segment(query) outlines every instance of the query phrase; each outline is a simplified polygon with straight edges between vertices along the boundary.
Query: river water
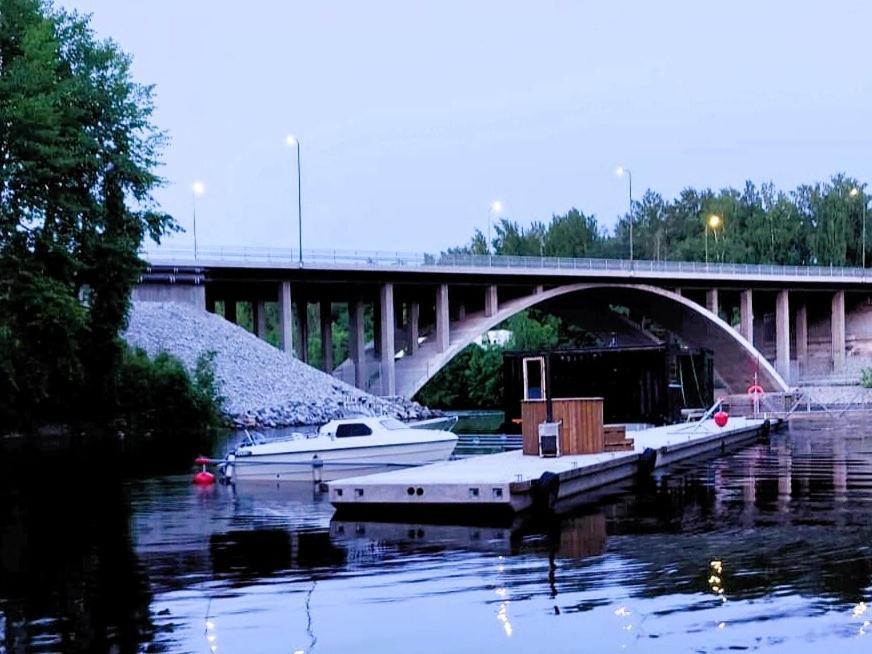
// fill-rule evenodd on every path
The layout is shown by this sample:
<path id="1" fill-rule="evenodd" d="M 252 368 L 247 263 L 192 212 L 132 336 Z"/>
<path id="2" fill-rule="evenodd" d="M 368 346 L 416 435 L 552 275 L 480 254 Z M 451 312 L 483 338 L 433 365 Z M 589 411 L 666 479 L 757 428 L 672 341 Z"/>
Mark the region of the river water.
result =
<path id="1" fill-rule="evenodd" d="M 763 442 L 720 458 L 688 464 L 661 473 L 650 485 L 622 487 L 553 524 L 492 527 L 343 522 L 332 519 L 332 507 L 307 487 L 194 488 L 188 475 L 124 482 L 116 471 L 50 466 L 41 474 L 15 474 L 0 489 L 0 634 L 0 652 L 189 652 L 206 653 L 381 652 L 721 652 L 725 651 L 810 652 L 872 652 L 872 556 L 872 440 L 865 423 L 796 424 Z"/>

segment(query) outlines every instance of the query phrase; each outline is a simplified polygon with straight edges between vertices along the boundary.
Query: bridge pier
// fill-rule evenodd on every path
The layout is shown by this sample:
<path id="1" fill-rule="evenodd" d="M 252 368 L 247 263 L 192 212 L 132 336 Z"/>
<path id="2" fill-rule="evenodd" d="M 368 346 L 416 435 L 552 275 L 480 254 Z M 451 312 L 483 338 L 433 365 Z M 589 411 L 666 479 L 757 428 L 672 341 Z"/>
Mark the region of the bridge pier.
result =
<path id="1" fill-rule="evenodd" d="M 408 323 L 407 327 L 408 331 L 408 355 L 413 356 L 417 353 L 419 346 L 418 342 L 420 327 L 420 303 L 417 301 L 411 301 L 408 306 Z"/>
<path id="2" fill-rule="evenodd" d="M 354 370 L 354 384 L 357 389 L 366 390 L 365 349 L 365 314 L 363 302 L 359 299 L 355 299 L 348 304 L 349 318 L 349 351 Z"/>
<path id="3" fill-rule="evenodd" d="M 706 308 L 717 317 L 719 314 L 719 296 L 718 289 L 714 288 L 706 291 Z"/>
<path id="4" fill-rule="evenodd" d="M 436 298 L 436 337 L 437 347 L 439 352 L 444 352 L 448 349 L 450 340 L 450 329 L 449 324 L 450 320 L 448 284 L 441 284 L 437 287 Z"/>
<path id="5" fill-rule="evenodd" d="M 831 306 L 831 325 L 832 347 L 832 356 L 833 370 L 838 372 L 844 370 L 846 361 L 845 298 L 845 292 L 840 290 L 833 294 Z"/>
<path id="6" fill-rule="evenodd" d="M 753 331 L 754 320 L 753 305 L 753 291 L 749 289 L 741 292 L 740 297 L 740 333 L 747 341 L 753 345 L 754 338 Z"/>
<path id="7" fill-rule="evenodd" d="M 309 336 L 308 313 L 308 298 L 302 297 L 296 302 L 296 307 L 299 339 L 297 345 L 297 356 L 303 363 L 308 363 L 308 350 Z"/>
<path id="8" fill-rule="evenodd" d="M 292 306 L 291 281 L 281 281 L 279 287 L 278 299 L 279 319 L 279 345 L 282 350 L 289 353 L 294 353 Z"/>
<path id="9" fill-rule="evenodd" d="M 327 374 L 331 374 L 333 370 L 332 317 L 332 306 L 330 300 L 321 300 L 319 310 L 321 349 L 323 369 Z"/>
<path id="10" fill-rule="evenodd" d="M 485 294 L 485 317 L 491 317 L 497 313 L 498 309 L 498 290 L 496 285 L 489 285 L 486 289 Z"/>
<path id="11" fill-rule="evenodd" d="M 266 301 L 259 299 L 251 303 L 254 314 L 254 327 L 256 336 L 264 341 L 267 335 L 266 308 Z"/>
<path id="12" fill-rule="evenodd" d="M 790 378 L 790 326 L 789 295 L 787 290 L 782 290 L 777 293 L 775 306 L 776 312 L 776 370 L 789 384 Z"/>
<path id="13" fill-rule="evenodd" d="M 382 395 L 396 395 L 395 348 L 395 320 L 393 283 L 385 283 L 380 287 L 379 300 L 379 312 L 380 318 L 377 339 L 380 344 L 380 378 Z"/>
<path id="14" fill-rule="evenodd" d="M 235 299 L 225 299 L 224 304 L 224 319 L 232 323 L 237 324 L 237 303 Z"/>
<path id="15" fill-rule="evenodd" d="M 797 307 L 796 314 L 795 333 L 796 351 L 798 370 L 800 377 L 804 374 L 808 361 L 808 310 L 806 302 L 804 301 Z"/>

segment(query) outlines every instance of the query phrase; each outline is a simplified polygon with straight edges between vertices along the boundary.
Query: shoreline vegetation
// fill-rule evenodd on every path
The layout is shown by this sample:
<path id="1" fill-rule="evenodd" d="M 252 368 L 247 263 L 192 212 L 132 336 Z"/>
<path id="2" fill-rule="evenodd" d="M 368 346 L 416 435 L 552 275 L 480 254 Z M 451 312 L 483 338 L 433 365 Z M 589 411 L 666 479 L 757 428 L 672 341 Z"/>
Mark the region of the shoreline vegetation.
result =
<path id="1" fill-rule="evenodd" d="M 180 228 L 159 207 L 152 194 L 165 182 L 156 174 L 168 137 L 153 124 L 153 88 L 131 79 L 131 59 L 113 41 L 97 39 L 87 17 L 55 8 L 50 2 L 37 0 L 0 0 L 0 395 L 0 433 L 66 433 L 74 443 L 114 443 L 126 459 L 187 458 L 220 423 L 220 402 L 208 358 L 189 371 L 172 356 L 151 357 L 127 347 L 118 335 L 126 324 L 132 290 L 144 268 L 138 254 L 145 237 L 157 241 Z"/>

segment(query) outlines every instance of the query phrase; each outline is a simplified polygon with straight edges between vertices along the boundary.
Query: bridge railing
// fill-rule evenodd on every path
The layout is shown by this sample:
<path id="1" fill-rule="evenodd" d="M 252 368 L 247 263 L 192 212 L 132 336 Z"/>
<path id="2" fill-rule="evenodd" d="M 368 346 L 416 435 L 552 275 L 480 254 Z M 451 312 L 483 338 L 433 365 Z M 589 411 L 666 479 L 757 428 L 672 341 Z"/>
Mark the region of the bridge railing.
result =
<path id="1" fill-rule="evenodd" d="M 628 273 L 667 273 L 741 275 L 765 277 L 834 277 L 863 278 L 867 276 L 864 268 L 829 266 L 802 266 L 730 263 L 581 258 L 459 254 L 443 253 L 436 254 L 361 250 L 303 249 L 302 265 L 329 265 L 366 268 L 390 268 L 485 269 L 489 268 L 527 270 L 572 271 L 579 270 L 602 271 L 623 271 Z M 211 247 L 199 248 L 196 258 L 191 248 L 163 247 L 143 250 L 140 255 L 150 263 L 157 265 L 191 265 L 297 267 L 301 260 L 298 249 L 264 247 Z"/>

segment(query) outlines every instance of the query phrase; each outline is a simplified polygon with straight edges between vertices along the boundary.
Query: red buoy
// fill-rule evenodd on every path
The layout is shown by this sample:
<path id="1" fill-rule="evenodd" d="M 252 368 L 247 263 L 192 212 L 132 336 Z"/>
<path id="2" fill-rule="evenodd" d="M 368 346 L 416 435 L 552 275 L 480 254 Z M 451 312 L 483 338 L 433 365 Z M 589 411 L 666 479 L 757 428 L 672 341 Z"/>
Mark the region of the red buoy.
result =
<path id="1" fill-rule="evenodd" d="M 718 427 L 723 427 L 727 424 L 728 420 L 728 414 L 723 411 L 719 411 L 714 414 L 714 421 Z"/>
<path id="2" fill-rule="evenodd" d="M 212 485 L 215 481 L 215 475 L 207 471 L 203 470 L 195 474 L 193 479 L 193 483 L 200 486 Z"/>
<path id="3" fill-rule="evenodd" d="M 215 481 L 215 475 L 206 470 L 206 465 L 211 461 L 206 457 L 200 456 L 195 459 L 195 464 L 202 466 L 201 470 L 194 475 L 193 483 L 197 485 L 204 486 L 213 484 Z"/>

